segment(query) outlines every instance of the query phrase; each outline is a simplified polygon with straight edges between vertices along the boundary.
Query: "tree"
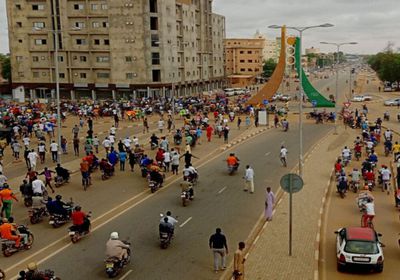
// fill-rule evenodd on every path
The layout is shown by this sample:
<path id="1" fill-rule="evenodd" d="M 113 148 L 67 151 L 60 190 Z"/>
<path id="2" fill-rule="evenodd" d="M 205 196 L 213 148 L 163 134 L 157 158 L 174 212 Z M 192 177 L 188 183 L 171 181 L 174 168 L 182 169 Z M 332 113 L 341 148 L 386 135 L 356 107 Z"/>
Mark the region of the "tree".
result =
<path id="1" fill-rule="evenodd" d="M 265 77 L 271 77 L 277 65 L 277 63 L 271 58 L 266 61 L 264 61 L 263 69 L 263 73 Z"/>
<path id="2" fill-rule="evenodd" d="M 10 56 L 8 55 L 0 54 L 0 61 L 1 69 L 1 73 L 4 79 L 9 80 L 7 81 L 11 82 L 11 67 Z"/>

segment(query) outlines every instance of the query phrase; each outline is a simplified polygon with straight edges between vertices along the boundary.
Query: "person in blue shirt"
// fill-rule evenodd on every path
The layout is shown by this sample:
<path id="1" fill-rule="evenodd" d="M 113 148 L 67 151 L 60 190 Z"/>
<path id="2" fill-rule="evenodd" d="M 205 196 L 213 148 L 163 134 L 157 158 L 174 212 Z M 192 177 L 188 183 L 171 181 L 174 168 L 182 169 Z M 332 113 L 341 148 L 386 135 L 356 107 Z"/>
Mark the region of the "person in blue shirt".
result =
<path id="1" fill-rule="evenodd" d="M 119 154 L 119 155 L 120 171 L 124 171 L 125 169 L 125 164 L 127 156 L 127 153 L 125 151 L 121 151 Z"/>
<path id="2" fill-rule="evenodd" d="M 111 165 L 114 167 L 115 165 L 118 161 L 118 154 L 113 148 L 112 150 L 108 155 L 108 159 Z"/>
<path id="3" fill-rule="evenodd" d="M 369 162 L 377 164 L 376 163 L 378 162 L 378 158 L 375 152 L 374 152 L 372 153 L 371 153 L 368 159 Z"/>

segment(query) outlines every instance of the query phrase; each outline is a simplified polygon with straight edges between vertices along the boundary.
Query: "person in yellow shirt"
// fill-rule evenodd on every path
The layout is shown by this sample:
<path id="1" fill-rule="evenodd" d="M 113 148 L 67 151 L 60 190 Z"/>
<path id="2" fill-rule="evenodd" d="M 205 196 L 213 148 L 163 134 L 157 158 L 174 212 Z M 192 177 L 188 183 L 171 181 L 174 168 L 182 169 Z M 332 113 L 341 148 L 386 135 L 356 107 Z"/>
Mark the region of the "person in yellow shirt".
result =
<path id="1" fill-rule="evenodd" d="M 394 159 L 396 160 L 397 158 L 400 154 L 400 144 L 396 141 L 394 145 L 393 146 Z"/>

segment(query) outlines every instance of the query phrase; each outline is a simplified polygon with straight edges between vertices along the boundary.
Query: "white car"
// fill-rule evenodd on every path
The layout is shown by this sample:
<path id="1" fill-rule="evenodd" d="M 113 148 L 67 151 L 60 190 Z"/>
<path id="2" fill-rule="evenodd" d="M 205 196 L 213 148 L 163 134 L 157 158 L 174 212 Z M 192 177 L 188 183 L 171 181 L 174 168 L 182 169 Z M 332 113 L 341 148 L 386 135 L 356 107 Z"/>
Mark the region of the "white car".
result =
<path id="1" fill-rule="evenodd" d="M 359 102 L 370 101 L 372 100 L 372 96 L 366 95 L 355 95 L 352 99 L 353 102 Z"/>
<path id="2" fill-rule="evenodd" d="M 282 94 L 278 93 L 277 93 L 273 95 L 272 98 L 273 101 L 279 100 L 282 96 Z"/>
<path id="3" fill-rule="evenodd" d="M 282 95 L 280 98 L 281 101 L 287 101 L 291 100 L 291 96 L 287 95 Z"/>
<path id="4" fill-rule="evenodd" d="M 379 239 L 381 235 L 371 228 L 365 227 L 349 227 L 347 228 L 342 228 L 335 232 L 337 234 L 336 243 L 337 267 L 338 271 L 342 271 L 346 268 L 357 267 L 355 266 L 372 268 L 377 272 L 383 272 L 384 258 L 382 245 Z"/>
<path id="5" fill-rule="evenodd" d="M 400 104 L 400 98 L 395 98 L 397 99 L 391 99 L 384 101 L 384 105 L 387 106 L 399 106 Z"/>

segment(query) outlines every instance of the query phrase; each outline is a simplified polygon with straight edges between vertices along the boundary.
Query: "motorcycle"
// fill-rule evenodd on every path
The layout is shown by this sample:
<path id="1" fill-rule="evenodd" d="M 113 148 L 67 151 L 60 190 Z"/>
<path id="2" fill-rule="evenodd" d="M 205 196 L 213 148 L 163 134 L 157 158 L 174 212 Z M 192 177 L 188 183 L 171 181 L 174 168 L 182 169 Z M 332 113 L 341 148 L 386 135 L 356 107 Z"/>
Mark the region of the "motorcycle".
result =
<path id="1" fill-rule="evenodd" d="M 69 226 L 69 235 L 72 243 L 76 243 L 84 237 L 90 233 L 90 227 L 89 225 L 89 230 L 85 231 L 84 231 L 80 229 L 75 226 L 71 226 L 70 228 Z M 88 222 L 90 215 L 88 215 L 85 219 L 85 223 L 89 223 Z"/>
<path id="2" fill-rule="evenodd" d="M 193 200 L 194 198 L 192 186 L 190 186 L 190 188 L 188 190 L 184 191 L 182 191 L 181 195 L 182 203 L 183 207 L 185 207 L 189 201 Z"/>
<path id="3" fill-rule="evenodd" d="M 229 175 L 233 175 L 233 173 L 237 171 L 239 166 L 240 165 L 228 165 L 228 171 Z"/>
<path id="4" fill-rule="evenodd" d="M 47 211 L 46 207 L 43 207 L 39 208 L 33 208 L 28 211 L 29 217 L 31 224 L 36 224 L 42 221 L 44 217 L 49 215 L 48 211 Z"/>
<path id="5" fill-rule="evenodd" d="M 33 202 L 32 200 L 32 196 L 30 195 L 24 195 L 24 205 L 27 207 L 31 207 Z"/>
<path id="6" fill-rule="evenodd" d="M 351 159 L 351 155 L 349 156 L 345 156 L 347 157 L 343 156 L 343 165 L 346 166 L 348 165 Z"/>
<path id="7" fill-rule="evenodd" d="M 368 180 L 367 183 L 367 185 L 370 191 L 374 191 L 373 190 L 375 186 L 375 181 L 373 180 Z"/>
<path id="8" fill-rule="evenodd" d="M 388 114 L 384 114 L 384 119 L 385 121 L 389 121 L 390 120 L 390 116 Z"/>
<path id="9" fill-rule="evenodd" d="M 385 147 L 385 156 L 388 157 L 391 152 L 389 148 L 387 147 Z"/>
<path id="10" fill-rule="evenodd" d="M 166 249 L 170 244 L 171 243 L 172 235 L 166 232 L 160 232 L 160 246 L 162 249 Z"/>
<path id="11" fill-rule="evenodd" d="M 17 228 L 18 233 L 23 234 L 27 234 L 28 241 L 25 245 L 23 237 L 22 239 L 21 237 L 21 244 L 18 248 L 16 247 L 15 246 L 15 241 L 11 240 L 3 239 L 1 239 L 2 246 L 2 250 L 3 254 L 5 257 L 9 257 L 15 253 L 19 251 L 28 250 L 30 249 L 34 241 L 34 237 L 32 233 L 30 231 L 27 226 L 21 225 L 20 224 Z"/>
<path id="12" fill-rule="evenodd" d="M 57 187 L 57 188 L 62 186 L 63 185 L 68 183 L 70 181 L 67 179 L 65 179 L 61 176 L 56 176 L 55 179 L 55 187 Z"/>
<path id="13" fill-rule="evenodd" d="M 130 249 L 127 249 L 128 258 L 127 256 L 127 258 L 123 260 L 119 260 L 118 258 L 114 257 L 109 258 L 105 260 L 105 262 L 106 274 L 110 277 L 108 278 L 113 278 L 117 276 L 121 271 L 130 261 L 131 257 L 131 253 Z M 130 245 L 130 243 L 126 241 L 122 241 L 127 245 Z"/>
<path id="14" fill-rule="evenodd" d="M 154 181 L 149 178 L 148 179 L 148 184 L 151 191 L 151 193 L 153 193 L 157 191 L 160 187 L 160 184 Z"/>
<path id="15" fill-rule="evenodd" d="M 67 215 L 57 214 L 51 214 L 49 220 L 49 224 L 52 225 L 53 228 L 57 228 L 69 222 L 71 218 L 71 215 L 74 205 L 72 201 L 67 204 L 69 206 L 65 208 L 67 212 Z"/>
<path id="16" fill-rule="evenodd" d="M 114 175 L 114 171 L 108 171 L 102 170 L 101 173 L 102 173 L 101 178 L 102 180 L 106 180 L 110 178 Z"/>
<path id="17" fill-rule="evenodd" d="M 356 181 L 351 181 L 350 187 L 353 192 L 356 193 L 358 192 L 360 186 L 360 182 L 358 181 L 354 182 Z"/>

